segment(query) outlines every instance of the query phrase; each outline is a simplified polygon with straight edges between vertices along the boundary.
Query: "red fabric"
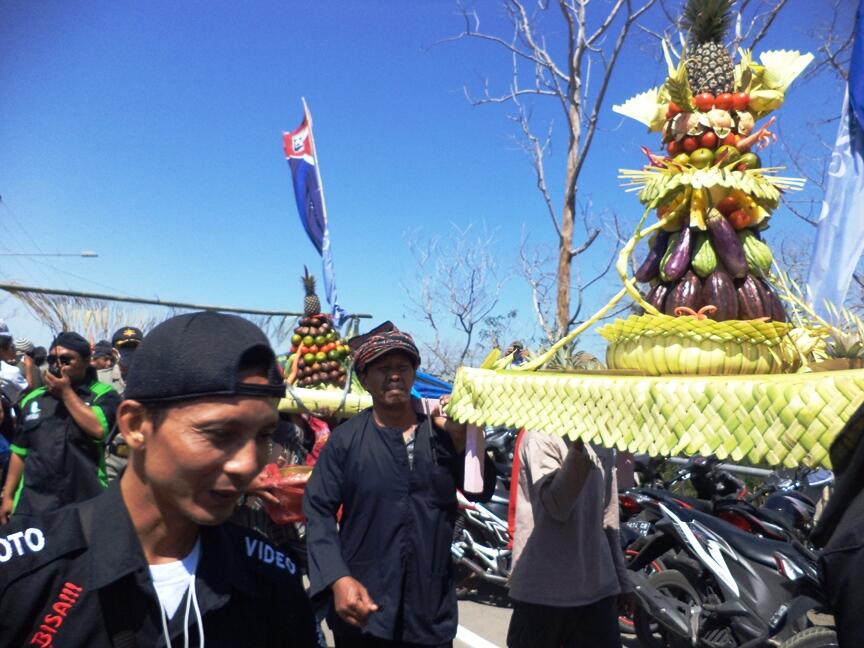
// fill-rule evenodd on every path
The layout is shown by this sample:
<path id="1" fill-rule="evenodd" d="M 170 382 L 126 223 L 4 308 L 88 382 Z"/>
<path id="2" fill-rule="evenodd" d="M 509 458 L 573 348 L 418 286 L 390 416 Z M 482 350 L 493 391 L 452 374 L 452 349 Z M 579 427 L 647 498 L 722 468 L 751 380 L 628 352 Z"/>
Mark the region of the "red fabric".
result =
<path id="1" fill-rule="evenodd" d="M 268 486 L 271 493 L 279 500 L 278 504 L 265 503 L 264 508 L 269 517 L 277 524 L 285 524 L 293 522 L 300 522 L 304 520 L 302 509 L 303 494 L 311 472 L 304 467 L 290 466 L 279 467 L 275 464 L 267 464 L 264 469 L 264 483 Z M 292 468 L 296 470 L 288 470 Z"/>
<path id="2" fill-rule="evenodd" d="M 520 466 L 520 447 L 525 433 L 525 429 L 521 428 L 518 434 L 514 446 L 514 453 L 512 465 L 508 512 L 508 530 L 509 536 L 508 549 L 513 549 L 513 540 L 515 533 L 515 516 L 518 488 L 518 481 Z"/>
<path id="3" fill-rule="evenodd" d="M 300 126 L 295 130 L 291 132 L 283 133 L 283 148 L 287 159 L 296 158 L 306 159 L 310 161 L 314 159 L 313 155 L 308 118 L 304 113 L 304 119 Z"/>
<path id="4" fill-rule="evenodd" d="M 330 432 L 330 428 L 325 421 L 312 415 L 304 415 L 303 417 L 314 435 L 315 441 L 313 447 L 307 455 L 305 465 L 310 466 L 314 466 L 318 458 L 323 447 L 329 438 Z"/>

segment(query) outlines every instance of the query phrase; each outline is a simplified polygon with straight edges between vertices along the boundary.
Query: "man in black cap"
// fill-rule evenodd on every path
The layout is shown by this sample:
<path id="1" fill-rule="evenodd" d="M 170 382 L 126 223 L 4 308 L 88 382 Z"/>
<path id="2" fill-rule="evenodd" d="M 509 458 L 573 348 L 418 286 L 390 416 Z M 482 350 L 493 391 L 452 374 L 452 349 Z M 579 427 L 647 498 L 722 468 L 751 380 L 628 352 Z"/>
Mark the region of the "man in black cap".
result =
<path id="1" fill-rule="evenodd" d="M 0 635 L 6 645 L 78 645 L 96 648 L 144 646 L 318 646 L 320 635 L 294 561 L 255 533 L 227 522 L 239 499 L 261 472 L 278 418 L 276 404 L 284 390 L 273 353 L 262 331 L 243 318 L 215 313 L 195 313 L 173 317 L 152 330 L 140 346 L 130 370 L 125 399 L 118 410 L 118 423 L 132 451 L 125 473 L 99 497 L 9 528 L 7 537 L 20 539 L 6 557 L 0 541 Z"/>
<path id="2" fill-rule="evenodd" d="M 466 438 L 466 428 L 444 418 L 417 413 L 410 392 L 421 357 L 411 337 L 388 322 L 349 344 L 355 349 L 354 367 L 373 400 L 373 406 L 335 428 L 319 457 L 304 495 L 311 594 L 333 595 L 332 608 L 328 620 L 338 648 L 377 647 L 451 646 L 458 623 L 450 548 L 457 511 L 456 489 L 463 487 Z M 488 501 L 495 483 L 494 465 L 486 458 L 483 492 L 475 498 Z M 337 526 L 337 511 L 342 508 L 341 520 Z"/>
<path id="3" fill-rule="evenodd" d="M 107 483 L 104 462 L 104 440 L 112 428 L 120 398 L 112 388 L 97 381 L 95 371 L 90 365 L 90 345 L 82 336 L 73 332 L 65 332 L 58 335 L 52 343 L 48 358 L 49 368 L 44 377 L 46 385 L 28 393 L 19 403 L 20 417 L 11 448 L 12 454 L 0 508 L 0 523 L 7 522 L 11 514 L 30 516 L 56 509 L 70 503 L 82 501 L 98 495 Z"/>
<path id="4" fill-rule="evenodd" d="M 113 334 L 111 342 L 107 343 L 112 350 L 112 355 L 116 360 L 108 369 L 99 369 L 99 377 L 100 381 L 110 385 L 122 394 L 125 387 L 125 379 L 135 351 L 144 337 L 141 329 L 130 326 L 123 326 Z M 103 343 L 99 342 L 97 346 Z"/>
<path id="5" fill-rule="evenodd" d="M 94 344 L 91 359 L 91 365 L 99 371 L 112 369 L 116 363 L 116 359 L 114 354 L 114 350 L 111 344 L 108 340 L 100 340 Z"/>
<path id="6" fill-rule="evenodd" d="M 99 370 L 99 377 L 100 381 L 111 385 L 122 395 L 125 389 L 125 380 L 135 351 L 143 339 L 142 331 L 138 328 L 130 326 L 124 326 L 117 330 L 112 337 L 111 347 L 117 362 L 109 369 Z M 116 479 L 127 463 L 129 450 L 124 438 L 115 428 L 107 443 L 106 470 L 109 481 Z"/>
<path id="7" fill-rule="evenodd" d="M 143 336 L 141 329 L 131 326 L 124 326 L 119 329 L 113 334 L 111 342 L 112 346 L 116 349 L 121 360 L 121 366 L 125 366 L 124 376 L 128 369 L 134 352 L 142 342 Z"/>

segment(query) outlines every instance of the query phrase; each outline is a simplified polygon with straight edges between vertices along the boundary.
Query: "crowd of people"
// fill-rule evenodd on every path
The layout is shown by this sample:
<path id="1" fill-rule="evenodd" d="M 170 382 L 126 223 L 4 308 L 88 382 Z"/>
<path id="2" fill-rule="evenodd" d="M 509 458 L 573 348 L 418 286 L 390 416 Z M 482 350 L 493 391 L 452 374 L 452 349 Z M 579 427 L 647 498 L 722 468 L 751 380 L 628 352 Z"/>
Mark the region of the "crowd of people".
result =
<path id="1" fill-rule="evenodd" d="M 314 442 L 315 467 L 305 493 L 306 557 L 243 524 L 237 506 L 250 499 L 277 502 L 261 472 L 286 421 L 276 406 L 286 387 L 274 353 L 261 329 L 237 316 L 205 312 L 172 317 L 145 335 L 130 325 L 94 345 L 76 332 L 60 332 L 46 349 L 13 334 L 0 322 L 2 502 L 0 509 L 0 646 L 324 646 L 321 621 L 325 616 L 338 648 L 408 648 L 453 646 L 458 616 L 450 548 L 457 512 L 457 489 L 465 491 L 467 429 L 411 395 L 421 356 L 412 337 L 388 322 L 350 341 L 356 374 L 372 399 L 372 407 L 334 428 L 326 443 Z M 621 648 L 617 615 L 632 610 L 634 600 L 619 546 L 616 472 L 612 451 L 527 430 L 519 438 L 513 477 L 515 526 L 510 594 L 514 604 L 507 640 L 509 648 Z M 838 613 L 842 646 L 859 637 L 851 615 L 860 601 L 864 445 L 860 442 L 823 524 L 826 575 Z M 495 466 L 486 456 L 480 487 L 464 494 L 471 500 L 488 501 L 496 484 Z M 864 430 L 864 415 L 857 414 L 849 426 Z M 308 585 L 304 587 L 300 565 L 308 564 Z"/>

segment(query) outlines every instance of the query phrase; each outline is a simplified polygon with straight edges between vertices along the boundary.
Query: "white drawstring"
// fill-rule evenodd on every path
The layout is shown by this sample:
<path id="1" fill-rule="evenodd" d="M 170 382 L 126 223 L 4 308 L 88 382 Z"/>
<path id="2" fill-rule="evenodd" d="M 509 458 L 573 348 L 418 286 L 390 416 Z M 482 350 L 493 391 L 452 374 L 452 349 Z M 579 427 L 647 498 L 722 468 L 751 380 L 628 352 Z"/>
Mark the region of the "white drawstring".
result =
<path id="1" fill-rule="evenodd" d="M 194 608 L 198 626 L 199 640 L 200 643 L 199 648 L 204 648 L 205 644 L 203 629 L 203 621 L 199 604 L 197 598 L 197 591 L 195 573 L 190 576 L 190 583 L 187 591 L 185 612 L 184 617 L 184 648 L 189 648 L 188 624 L 190 615 L 190 609 Z M 167 620 L 167 614 L 160 600 L 160 606 L 163 634 L 166 644 L 166 648 L 172 648 Z"/>
<path id="2" fill-rule="evenodd" d="M 196 620 L 198 625 L 200 645 L 199 648 L 204 648 L 205 642 L 203 628 L 203 620 L 197 598 L 197 591 L 195 583 L 194 574 L 193 576 L 191 587 L 191 594 L 196 616 Z"/>
<path id="3" fill-rule="evenodd" d="M 160 600 L 160 606 L 163 634 L 166 644 L 166 648 L 172 648 L 171 640 L 170 639 L 170 635 L 168 631 L 167 616 L 164 606 Z"/>
<path id="4" fill-rule="evenodd" d="M 184 619 L 184 648 L 189 648 L 189 644 L 188 627 L 190 608 L 192 600 L 192 592 L 195 586 L 195 576 L 193 573 L 190 577 L 190 583 L 187 591 L 185 612 Z"/>

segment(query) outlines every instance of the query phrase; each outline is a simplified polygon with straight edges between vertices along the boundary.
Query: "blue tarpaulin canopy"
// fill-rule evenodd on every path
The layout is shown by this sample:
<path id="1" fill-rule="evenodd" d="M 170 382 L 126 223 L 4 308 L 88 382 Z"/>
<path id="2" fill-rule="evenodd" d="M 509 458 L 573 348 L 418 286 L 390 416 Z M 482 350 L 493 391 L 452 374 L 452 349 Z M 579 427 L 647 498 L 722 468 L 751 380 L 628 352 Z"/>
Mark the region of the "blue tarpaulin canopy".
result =
<path id="1" fill-rule="evenodd" d="M 414 389 L 420 397 L 429 398 L 437 398 L 443 395 L 452 393 L 452 384 L 428 374 L 418 371 L 415 378 Z"/>

